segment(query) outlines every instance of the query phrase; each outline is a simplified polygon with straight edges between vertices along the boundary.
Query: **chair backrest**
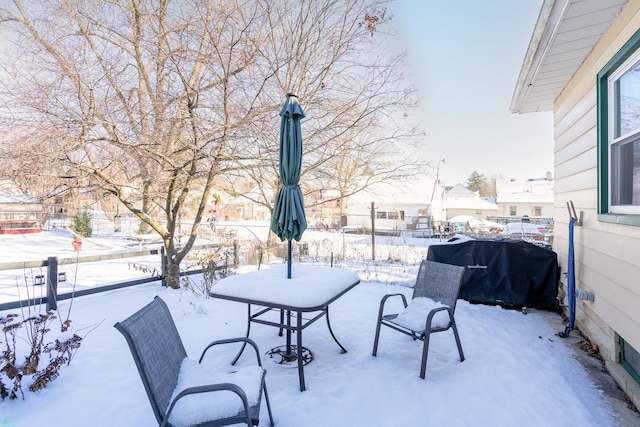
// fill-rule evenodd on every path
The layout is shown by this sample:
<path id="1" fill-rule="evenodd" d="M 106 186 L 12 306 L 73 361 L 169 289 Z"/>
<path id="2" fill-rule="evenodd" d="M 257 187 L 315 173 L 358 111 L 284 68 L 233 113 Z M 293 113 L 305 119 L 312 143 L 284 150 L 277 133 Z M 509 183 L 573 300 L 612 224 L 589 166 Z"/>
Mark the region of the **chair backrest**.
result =
<path id="1" fill-rule="evenodd" d="M 420 265 L 418 274 L 414 288 L 413 298 L 420 297 L 426 297 L 449 306 L 454 312 L 459 293 L 463 275 L 466 269 L 464 267 L 437 262 L 427 260 L 423 260 Z"/>
<path id="2" fill-rule="evenodd" d="M 187 355 L 183 344 L 167 306 L 163 300 L 156 296 L 154 300 L 123 321 L 116 323 L 115 327 L 125 336 L 156 417 L 160 424 L 168 406 L 173 392 L 176 386 L 182 362 Z"/>

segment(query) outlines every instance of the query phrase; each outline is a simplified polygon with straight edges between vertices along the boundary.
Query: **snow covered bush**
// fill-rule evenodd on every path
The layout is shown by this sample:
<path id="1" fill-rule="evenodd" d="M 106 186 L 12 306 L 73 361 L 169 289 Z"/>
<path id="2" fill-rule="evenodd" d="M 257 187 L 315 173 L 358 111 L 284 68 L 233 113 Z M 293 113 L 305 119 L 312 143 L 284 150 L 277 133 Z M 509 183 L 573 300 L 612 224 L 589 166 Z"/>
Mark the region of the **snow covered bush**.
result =
<path id="1" fill-rule="evenodd" d="M 60 368 L 70 363 L 82 340 L 80 336 L 70 331 L 71 320 L 62 321 L 60 328 L 61 334 L 52 341 L 45 343 L 51 329 L 51 325 L 57 317 L 53 311 L 29 313 L 21 319 L 19 314 L 12 313 L 0 318 L 0 325 L 3 331 L 2 350 L 0 357 L 0 399 L 15 399 L 20 396 L 24 399 L 22 382 L 25 377 L 32 376 L 28 389 L 34 392 L 42 389 L 59 376 Z M 43 353 L 49 355 L 49 360 L 45 367 L 40 369 Z"/>

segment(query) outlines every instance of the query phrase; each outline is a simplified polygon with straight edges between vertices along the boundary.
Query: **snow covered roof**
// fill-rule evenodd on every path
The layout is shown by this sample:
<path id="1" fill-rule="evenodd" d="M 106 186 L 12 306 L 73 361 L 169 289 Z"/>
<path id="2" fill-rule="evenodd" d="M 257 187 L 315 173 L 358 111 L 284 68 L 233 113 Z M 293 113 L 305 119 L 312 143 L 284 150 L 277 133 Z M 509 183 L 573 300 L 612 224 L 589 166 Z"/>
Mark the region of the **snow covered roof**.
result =
<path id="1" fill-rule="evenodd" d="M 533 179 L 524 181 L 496 180 L 497 203 L 554 203 L 554 181 L 543 179 Z"/>
<path id="2" fill-rule="evenodd" d="M 40 201 L 34 197 L 27 195 L 18 195 L 4 194 L 0 194 L 0 203 L 7 204 L 40 204 Z"/>
<path id="3" fill-rule="evenodd" d="M 461 184 L 458 184 L 446 191 L 446 193 L 448 198 L 452 197 L 461 198 L 478 198 L 478 193 L 468 189 Z"/>
<path id="4" fill-rule="evenodd" d="M 491 203 L 479 198 L 467 197 L 446 197 L 446 205 L 447 209 L 464 209 L 487 210 L 498 210 L 498 204 Z"/>
<path id="5" fill-rule="evenodd" d="M 349 197 L 349 204 L 353 205 L 368 204 L 373 202 L 381 206 L 396 206 L 419 205 L 428 206 L 432 189 L 432 185 L 428 184 L 423 181 L 407 183 L 379 184 Z"/>

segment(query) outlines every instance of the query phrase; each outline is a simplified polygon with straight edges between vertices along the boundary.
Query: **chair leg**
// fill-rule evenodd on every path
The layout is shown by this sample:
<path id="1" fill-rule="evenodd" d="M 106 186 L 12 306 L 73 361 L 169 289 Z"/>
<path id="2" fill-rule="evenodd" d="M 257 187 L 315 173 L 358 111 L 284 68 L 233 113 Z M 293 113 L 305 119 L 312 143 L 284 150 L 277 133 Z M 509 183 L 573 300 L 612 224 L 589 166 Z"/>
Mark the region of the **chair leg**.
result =
<path id="1" fill-rule="evenodd" d="M 382 320 L 379 316 L 377 323 L 373 348 L 372 355 L 374 358 L 377 354 L 377 349 L 379 341 L 379 337 L 381 328 L 381 324 Z"/>
<path id="2" fill-rule="evenodd" d="M 385 301 L 388 297 L 384 297 L 380 303 L 377 319 L 376 331 L 375 336 L 373 349 L 372 354 L 375 357 L 377 354 L 377 349 L 379 341 L 379 337 L 384 313 L 384 307 Z M 407 306 L 406 302 L 403 295 L 403 302 L 405 307 Z"/>
<path id="3" fill-rule="evenodd" d="M 451 318 L 451 326 L 456 342 L 460 358 L 460 360 L 462 363 L 465 359 L 462 348 L 458 332 L 457 327 L 453 318 Z"/>
<path id="4" fill-rule="evenodd" d="M 431 333 L 427 332 L 425 334 L 423 346 L 422 359 L 421 364 L 420 377 L 425 380 L 426 372 L 427 359 L 429 347 L 430 334 Z"/>
<path id="5" fill-rule="evenodd" d="M 263 390 L 266 403 L 270 421 L 270 425 L 273 427 L 274 425 L 274 421 L 273 419 L 271 407 L 267 391 L 266 384 L 265 382 L 263 385 Z"/>

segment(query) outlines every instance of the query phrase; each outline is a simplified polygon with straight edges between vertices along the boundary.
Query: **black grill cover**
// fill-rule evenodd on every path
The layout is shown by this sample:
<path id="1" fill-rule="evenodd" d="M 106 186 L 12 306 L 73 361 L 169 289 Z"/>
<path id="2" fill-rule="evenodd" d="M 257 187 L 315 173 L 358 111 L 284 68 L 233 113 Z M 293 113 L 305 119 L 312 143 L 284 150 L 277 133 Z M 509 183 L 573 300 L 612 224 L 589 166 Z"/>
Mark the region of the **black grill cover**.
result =
<path id="1" fill-rule="evenodd" d="M 551 250 L 540 247 L 522 240 L 512 239 L 477 239 L 458 243 L 439 244 L 429 246 L 427 258 L 429 260 L 467 267 L 463 278 L 459 297 L 470 302 L 496 304 L 510 308 L 532 307 L 554 311 L 558 309 L 558 301 L 557 297 L 559 276 L 560 272 L 557 260 L 557 254 Z"/>

